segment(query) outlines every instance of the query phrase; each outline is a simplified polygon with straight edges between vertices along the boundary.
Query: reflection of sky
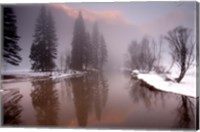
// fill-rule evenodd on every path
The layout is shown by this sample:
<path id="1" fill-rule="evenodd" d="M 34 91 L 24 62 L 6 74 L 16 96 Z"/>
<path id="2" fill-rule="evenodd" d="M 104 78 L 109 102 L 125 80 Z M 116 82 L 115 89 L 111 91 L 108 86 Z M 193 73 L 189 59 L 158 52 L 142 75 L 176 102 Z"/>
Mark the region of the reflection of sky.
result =
<path id="1" fill-rule="evenodd" d="M 127 50 L 127 48 L 131 41 L 136 40 L 140 40 L 141 37 L 145 35 L 154 37 L 156 39 L 161 35 L 166 34 L 170 30 L 177 26 L 182 25 L 194 29 L 195 11 L 195 2 L 122 2 L 114 3 L 71 3 L 61 4 L 56 7 L 54 6 L 49 6 L 51 10 L 55 23 L 56 30 L 58 41 L 58 59 L 62 53 L 70 50 L 74 23 L 74 20 L 77 16 L 78 9 L 82 9 L 86 12 L 81 11 L 88 17 L 84 19 L 88 31 L 91 31 L 93 20 L 92 22 L 88 19 L 98 19 L 100 16 L 102 21 L 99 22 L 99 25 L 101 32 L 104 36 L 109 50 L 110 64 L 117 63 L 122 63 L 124 54 Z M 13 5 L 17 18 L 18 32 L 21 37 L 18 43 L 23 49 L 20 53 L 23 58 L 23 60 L 19 67 L 13 67 L 15 68 L 30 69 L 30 61 L 29 57 L 31 44 L 32 44 L 36 21 L 39 14 L 40 9 L 40 5 Z M 59 67 L 59 60 L 57 60 L 57 64 Z M 61 8 L 62 5 L 65 9 Z M 67 13 L 73 13 L 70 15 Z M 8 66 L 7 69 L 11 69 Z"/>

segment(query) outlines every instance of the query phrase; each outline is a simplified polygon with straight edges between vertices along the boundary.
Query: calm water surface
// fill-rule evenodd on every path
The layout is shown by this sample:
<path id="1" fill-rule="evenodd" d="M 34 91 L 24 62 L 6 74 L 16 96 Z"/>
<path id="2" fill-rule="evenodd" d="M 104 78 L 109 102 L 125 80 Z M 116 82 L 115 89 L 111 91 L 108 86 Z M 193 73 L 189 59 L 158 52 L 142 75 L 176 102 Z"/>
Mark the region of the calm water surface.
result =
<path id="1" fill-rule="evenodd" d="M 54 127 L 73 128 L 78 127 L 107 128 L 150 129 L 179 129 L 184 128 L 195 129 L 196 111 L 196 99 L 176 94 L 164 92 L 147 87 L 142 84 L 141 81 L 131 79 L 130 77 L 122 73 L 101 74 L 91 73 L 83 77 L 55 80 L 48 79 L 42 80 L 35 80 L 11 83 L 5 83 L 2 85 L 4 89 L 9 89 L 10 92 L 5 93 L 3 97 L 4 104 L 3 108 L 4 118 L 4 125 L 9 126 L 25 126 L 32 127 L 36 126 L 47 127 Z"/>

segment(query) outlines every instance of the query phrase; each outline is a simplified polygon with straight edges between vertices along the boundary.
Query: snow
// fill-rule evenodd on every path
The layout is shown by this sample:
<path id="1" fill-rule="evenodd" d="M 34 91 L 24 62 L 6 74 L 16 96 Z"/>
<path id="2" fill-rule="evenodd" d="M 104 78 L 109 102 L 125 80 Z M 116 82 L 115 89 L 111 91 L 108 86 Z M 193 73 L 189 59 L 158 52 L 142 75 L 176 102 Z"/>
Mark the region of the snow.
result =
<path id="1" fill-rule="evenodd" d="M 86 72 L 74 71 L 67 71 L 69 72 L 65 73 L 54 72 L 50 78 L 53 79 L 59 79 L 64 78 L 77 77 L 83 76 L 85 73 Z"/>
<path id="2" fill-rule="evenodd" d="M 25 71 L 22 72 L 21 70 L 20 72 L 14 71 L 10 71 L 2 73 L 2 75 L 11 75 L 17 77 L 15 78 L 1 80 L 5 83 L 9 83 L 19 81 L 26 81 L 34 78 L 37 79 L 41 79 L 39 80 L 46 79 L 60 79 L 64 78 L 77 77 L 83 76 L 85 73 L 86 72 L 74 71 L 69 71 L 65 73 L 63 72 L 41 72 Z"/>
<path id="3" fill-rule="evenodd" d="M 1 73 L 3 74 L 1 75 L 15 75 L 19 77 L 30 76 L 34 77 L 35 76 L 46 76 L 50 74 L 49 72 L 39 72 L 25 71 L 5 71 Z"/>
<path id="4" fill-rule="evenodd" d="M 136 74 L 139 74 L 139 72 L 140 71 L 136 70 L 131 71 Z"/>
<path id="5" fill-rule="evenodd" d="M 178 75 L 177 69 L 173 69 L 171 75 L 170 73 L 166 74 L 164 74 L 158 75 L 157 73 L 153 72 L 151 72 L 147 74 L 140 73 L 133 71 L 134 74 L 137 74 L 137 78 L 142 80 L 153 86 L 158 89 L 161 90 L 169 92 L 171 92 L 179 94 L 193 97 L 197 97 L 196 90 L 196 67 L 194 64 L 186 73 L 184 77 L 181 81 L 182 82 L 178 83 L 173 79 Z M 166 77 L 170 79 L 167 82 Z"/>

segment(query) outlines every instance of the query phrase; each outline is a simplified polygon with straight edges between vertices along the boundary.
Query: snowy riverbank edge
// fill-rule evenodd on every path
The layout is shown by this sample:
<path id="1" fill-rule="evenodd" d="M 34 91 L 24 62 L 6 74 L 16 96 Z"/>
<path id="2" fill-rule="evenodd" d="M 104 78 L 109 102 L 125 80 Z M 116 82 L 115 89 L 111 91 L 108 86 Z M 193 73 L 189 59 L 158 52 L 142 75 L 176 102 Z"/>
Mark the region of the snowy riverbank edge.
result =
<path id="1" fill-rule="evenodd" d="M 67 73 L 57 72 L 32 72 L 28 71 L 30 72 L 11 72 L 3 73 L 2 76 L 11 76 L 14 78 L 8 79 L 2 79 L 1 82 L 4 83 L 10 83 L 15 82 L 26 81 L 32 79 L 42 80 L 45 79 L 54 79 L 52 80 L 67 78 L 78 77 L 82 76 L 87 72 L 73 71 L 68 71 Z"/>
<path id="2" fill-rule="evenodd" d="M 180 83 L 173 81 L 174 79 L 171 74 L 159 75 L 154 72 L 151 72 L 147 74 L 141 73 L 140 73 L 137 71 L 132 71 L 132 76 L 134 76 L 141 80 L 145 81 L 145 82 L 159 90 L 166 91 L 166 92 L 170 92 L 183 95 L 192 97 L 196 98 L 197 96 L 196 76 L 196 67 L 195 69 L 193 68 L 192 70 L 188 71 L 183 79 Z M 170 79 L 171 80 L 166 80 L 166 77 Z"/>

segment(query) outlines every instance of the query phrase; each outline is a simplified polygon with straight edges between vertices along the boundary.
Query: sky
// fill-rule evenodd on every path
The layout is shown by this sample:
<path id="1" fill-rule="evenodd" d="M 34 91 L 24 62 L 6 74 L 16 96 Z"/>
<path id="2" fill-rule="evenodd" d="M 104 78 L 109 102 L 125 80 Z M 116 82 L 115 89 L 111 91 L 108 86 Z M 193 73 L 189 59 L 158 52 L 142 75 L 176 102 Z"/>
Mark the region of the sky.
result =
<path id="1" fill-rule="evenodd" d="M 109 58 L 107 63 L 108 67 L 114 68 L 118 68 L 123 66 L 125 54 L 127 53 L 127 49 L 129 44 L 134 40 L 140 41 L 142 37 L 147 36 L 152 38 L 158 41 L 158 38 L 162 35 L 166 35 L 168 31 L 180 25 L 187 27 L 195 31 L 195 19 L 196 15 L 195 2 L 121 2 L 91 3 L 81 3 L 45 4 L 52 13 L 55 23 L 56 30 L 58 41 L 58 54 L 56 62 L 59 67 L 59 61 L 60 55 L 65 54 L 65 52 L 70 52 L 71 48 L 71 44 L 73 33 L 74 22 L 78 15 L 78 12 L 81 11 L 84 19 L 87 31 L 91 33 L 92 28 L 95 21 L 97 21 L 100 31 L 103 35 L 105 39 L 107 45 Z M 31 44 L 32 44 L 36 21 L 42 4 L 19 4 L 10 6 L 14 9 L 14 11 L 17 17 L 17 21 L 18 33 L 20 37 L 18 43 L 22 49 L 20 53 L 23 59 L 23 60 L 18 67 L 15 67 L 5 63 L 6 70 L 21 69 L 27 70 L 30 69 L 30 61 L 29 57 Z M 165 47 L 167 43 L 163 42 L 163 47 Z"/>

